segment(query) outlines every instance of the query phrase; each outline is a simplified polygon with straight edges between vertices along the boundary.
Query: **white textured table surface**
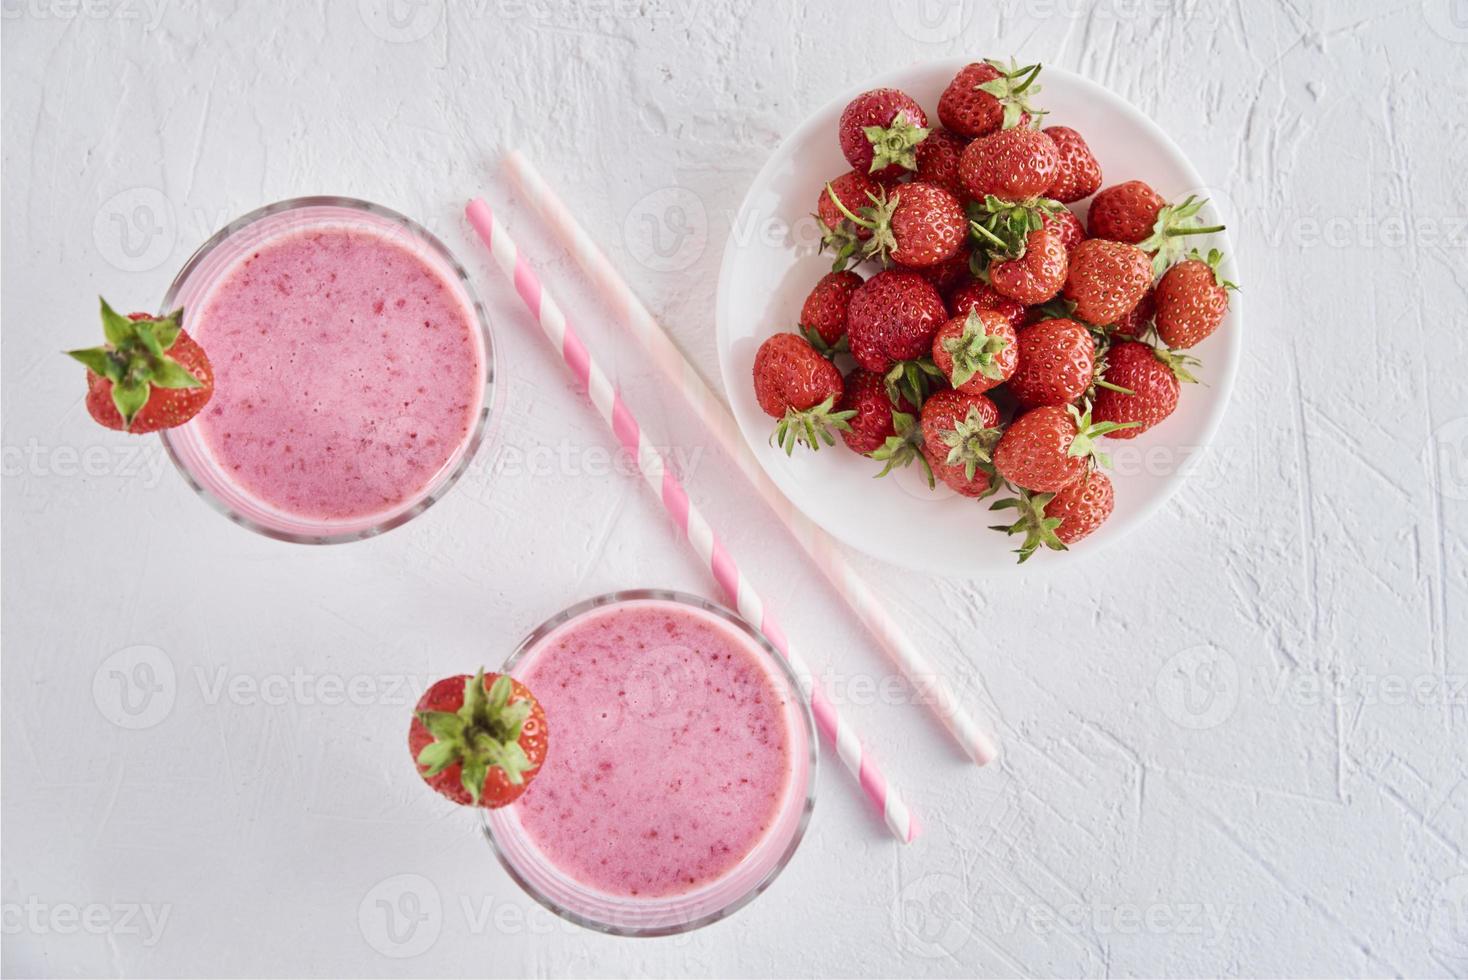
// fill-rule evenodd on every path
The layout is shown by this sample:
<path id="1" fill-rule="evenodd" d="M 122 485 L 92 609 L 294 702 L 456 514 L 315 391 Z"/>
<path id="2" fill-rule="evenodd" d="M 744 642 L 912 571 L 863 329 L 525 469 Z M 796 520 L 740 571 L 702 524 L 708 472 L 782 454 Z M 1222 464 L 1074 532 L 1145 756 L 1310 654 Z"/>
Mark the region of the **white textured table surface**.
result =
<path id="1" fill-rule="evenodd" d="M 1460 0 L 1327 3 L 1001 2 L 990 5 L 559 2 L 206 4 L 142 0 L 4 0 L 4 483 L 3 970 L 14 975 L 822 975 L 1468 974 L 1468 229 L 1468 11 Z M 1005 754 L 987 771 L 966 765 L 923 711 L 880 684 L 888 666 L 720 458 L 626 346 L 495 168 L 500 148 L 519 145 L 562 191 L 709 377 L 716 373 L 711 311 L 721 245 L 748 181 L 785 132 L 826 99 L 878 71 L 933 56 L 1013 53 L 1069 67 L 1115 89 L 1162 123 L 1200 167 L 1231 217 L 1248 295 L 1247 356 L 1229 415 L 1208 463 L 1148 528 L 1099 559 L 1024 577 L 938 581 L 872 566 L 870 575 L 995 727 Z M 713 591 L 655 504 L 608 456 L 609 440 L 468 236 L 459 209 L 478 190 L 508 202 L 506 216 L 603 352 L 611 349 L 644 415 L 687 453 L 691 487 L 750 566 L 926 821 L 926 836 L 905 849 L 888 840 L 833 764 L 825 766 L 810 836 L 773 890 L 730 920 L 681 939 L 615 941 L 566 926 L 528 901 L 498 868 L 470 819 L 421 790 L 402 745 L 408 705 L 427 678 L 500 657 L 528 628 L 580 596 L 636 585 Z M 416 215 L 460 251 L 495 318 L 505 407 L 493 441 L 461 485 L 426 517 L 373 542 L 316 550 L 269 542 L 222 521 L 184 486 L 153 439 L 137 443 L 93 428 L 81 406 L 82 376 L 57 351 L 94 340 L 97 292 L 126 307 L 152 306 L 190 250 L 223 221 L 262 203 L 311 192 L 363 196 Z"/>

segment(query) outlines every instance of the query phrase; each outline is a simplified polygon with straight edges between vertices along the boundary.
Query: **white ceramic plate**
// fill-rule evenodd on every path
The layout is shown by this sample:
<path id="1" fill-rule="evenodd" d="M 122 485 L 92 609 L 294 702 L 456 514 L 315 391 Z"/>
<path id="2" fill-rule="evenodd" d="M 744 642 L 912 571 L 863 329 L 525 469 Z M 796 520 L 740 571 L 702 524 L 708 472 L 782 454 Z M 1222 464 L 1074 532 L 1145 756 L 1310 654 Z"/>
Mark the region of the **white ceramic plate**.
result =
<path id="1" fill-rule="evenodd" d="M 880 465 L 837 444 L 813 454 L 798 447 L 792 458 L 767 442 L 774 422 L 759 409 L 752 387 L 752 364 L 758 346 L 771 334 L 794 329 L 805 295 L 830 265 L 830 255 L 818 252 L 813 212 L 822 183 L 849 169 L 837 143 L 837 121 L 844 106 L 861 91 L 883 86 L 899 87 L 921 102 L 935 127 L 937 97 L 959 69 L 972 58 L 923 64 L 878 77 L 830 102 L 790 135 L 759 172 L 735 220 L 723 260 L 717 296 L 717 337 L 723 381 L 745 439 L 770 476 L 797 507 L 838 539 L 869 554 L 908 568 L 943 574 L 970 575 L 1014 567 L 1018 539 L 988 529 L 1008 512 L 990 513 L 993 496 L 977 504 L 942 487 L 930 492 L 916 465 L 878 481 Z M 1178 409 L 1163 423 L 1132 441 L 1105 440 L 1112 459 L 1117 508 L 1104 526 L 1066 553 L 1041 551 L 1025 567 L 1052 567 L 1093 553 L 1139 527 L 1194 471 L 1225 410 L 1241 354 L 1240 294 L 1232 292 L 1230 316 L 1214 335 L 1190 352 L 1202 360 L 1198 385 L 1185 385 Z M 1038 103 L 1049 110 L 1045 125 L 1071 125 L 1082 133 L 1102 167 L 1104 187 L 1130 179 L 1143 179 L 1171 202 L 1194 192 L 1213 199 L 1200 215 L 1210 224 L 1227 222 L 1229 211 L 1163 130 L 1120 97 L 1082 77 L 1046 66 Z M 1196 238 L 1197 247 L 1224 249 L 1226 278 L 1241 282 L 1226 233 Z M 1084 221 L 1087 201 L 1073 206 Z"/>

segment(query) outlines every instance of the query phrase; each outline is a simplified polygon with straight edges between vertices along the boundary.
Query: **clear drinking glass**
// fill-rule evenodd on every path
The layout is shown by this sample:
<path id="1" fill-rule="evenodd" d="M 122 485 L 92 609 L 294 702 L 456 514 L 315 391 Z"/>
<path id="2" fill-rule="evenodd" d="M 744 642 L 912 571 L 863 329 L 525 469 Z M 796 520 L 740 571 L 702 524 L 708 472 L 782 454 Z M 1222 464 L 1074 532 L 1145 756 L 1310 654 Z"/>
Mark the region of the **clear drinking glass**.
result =
<path id="1" fill-rule="evenodd" d="M 164 445 L 185 480 L 215 509 L 243 527 L 277 539 L 298 543 L 329 544 L 369 538 L 406 523 L 442 497 L 468 467 L 485 436 L 494 390 L 494 350 L 490 320 L 458 261 L 440 240 L 407 216 L 370 202 L 345 197 L 318 196 L 289 199 L 259 208 L 231 222 L 206 241 L 181 268 L 162 302 L 163 313 L 184 307 L 186 312 L 200 304 L 241 258 L 264 243 L 291 232 L 315 228 L 354 229 L 411 246 L 416 255 L 438 273 L 477 324 L 473 343 L 482 362 L 483 382 L 474 421 L 468 433 L 436 475 L 422 489 L 388 510 L 355 518 L 339 520 L 314 519 L 282 511 L 246 491 L 213 458 L 198 427 L 191 423 L 161 432 Z"/>
<path id="2" fill-rule="evenodd" d="M 694 595 L 660 590 L 632 590 L 608 594 L 580 602 L 555 615 L 529 634 L 504 664 L 502 672 L 517 677 L 523 676 L 539 651 L 547 647 L 541 642 L 566 624 L 597 608 L 628 603 L 652 601 L 680 604 L 712 614 L 731 625 L 762 652 L 768 676 L 782 696 L 791 740 L 791 773 L 772 826 L 741 861 L 722 876 L 682 894 L 656 897 L 630 897 L 608 894 L 576 880 L 543 855 L 520 823 L 516 805 L 481 811 L 482 829 L 502 865 L 527 894 L 558 916 L 596 931 L 623 936 L 663 936 L 689 931 L 727 917 L 767 889 L 792 857 L 803 836 L 814 806 L 817 764 L 817 740 L 811 712 L 787 663 L 763 635 L 730 610 Z M 555 721 L 548 719 L 551 751 L 555 752 Z"/>

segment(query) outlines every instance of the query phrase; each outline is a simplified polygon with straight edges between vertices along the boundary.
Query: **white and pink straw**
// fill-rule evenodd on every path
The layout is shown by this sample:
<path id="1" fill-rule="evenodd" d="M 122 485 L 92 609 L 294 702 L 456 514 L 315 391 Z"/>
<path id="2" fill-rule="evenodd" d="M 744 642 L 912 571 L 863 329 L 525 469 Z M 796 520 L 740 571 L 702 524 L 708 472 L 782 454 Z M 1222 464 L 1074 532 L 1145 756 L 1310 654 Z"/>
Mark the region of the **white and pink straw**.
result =
<path id="1" fill-rule="evenodd" d="M 662 500 L 664 507 L 725 592 L 728 599 L 746 620 L 758 626 L 788 663 L 809 702 L 817 727 L 833 746 L 844 767 L 854 776 L 895 837 L 906 843 L 916 838 L 917 820 L 865 750 L 857 734 L 820 689 L 808 665 L 791 646 L 788 638 L 765 604 L 653 445 L 645 438 L 635 418 L 603 369 L 598 365 L 562 311 L 483 200 L 475 198 L 466 208 L 467 218 L 531 312 L 547 339 L 557 348 L 570 372 L 586 387 L 592 403 L 625 449 L 634 454 L 645 482 Z"/>
<path id="2" fill-rule="evenodd" d="M 614 311 L 715 436 L 724 450 L 825 576 L 848 607 L 888 653 L 919 695 L 918 700 L 931 708 L 966 754 L 980 766 L 990 763 L 998 752 L 995 743 L 969 712 L 935 665 L 890 613 L 887 606 L 849 562 L 841 549 L 826 532 L 798 510 L 771 480 L 745 442 L 730 411 L 669 337 L 570 211 L 524 156 L 513 150 L 505 156 L 505 165 L 532 205 L 608 301 Z"/>

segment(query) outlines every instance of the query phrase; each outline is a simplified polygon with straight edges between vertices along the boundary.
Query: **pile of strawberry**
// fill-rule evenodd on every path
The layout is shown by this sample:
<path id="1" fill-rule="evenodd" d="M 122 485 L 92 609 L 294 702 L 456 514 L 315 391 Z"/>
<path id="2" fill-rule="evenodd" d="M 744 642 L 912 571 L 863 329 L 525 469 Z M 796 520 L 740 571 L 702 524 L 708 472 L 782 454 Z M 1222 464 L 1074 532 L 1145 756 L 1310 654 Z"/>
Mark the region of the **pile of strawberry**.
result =
<path id="1" fill-rule="evenodd" d="M 752 374 L 759 405 L 777 421 L 772 439 L 783 447 L 833 445 L 836 432 L 850 449 L 884 463 L 879 476 L 914 462 L 960 494 L 979 499 L 1005 491 L 993 510 L 1013 509 L 1015 520 L 996 529 L 1023 535 L 1020 562 L 1043 546 L 1061 551 L 1095 531 L 1110 515 L 1115 500 L 1099 438 L 1132 439 L 1171 415 L 1196 359 L 1182 352 L 1214 333 L 1225 317 L 1233 284 L 1221 278 L 1219 251 L 1184 253 L 1189 237 L 1223 230 L 1200 225 L 1196 198 L 1170 204 L 1141 180 L 1101 189 L 1101 168 L 1080 133 L 1063 126 L 1041 127 L 1044 111 L 1033 106 L 1040 66 L 990 61 L 964 66 L 937 100 L 938 129 L 914 98 L 896 89 L 874 89 L 853 99 L 839 119 L 839 144 L 852 169 L 824 184 L 816 204 L 824 245 L 835 252 L 834 270 L 817 281 L 800 313 L 799 331 L 773 335 L 758 349 Z M 1085 224 L 1067 205 L 1091 199 Z"/>

